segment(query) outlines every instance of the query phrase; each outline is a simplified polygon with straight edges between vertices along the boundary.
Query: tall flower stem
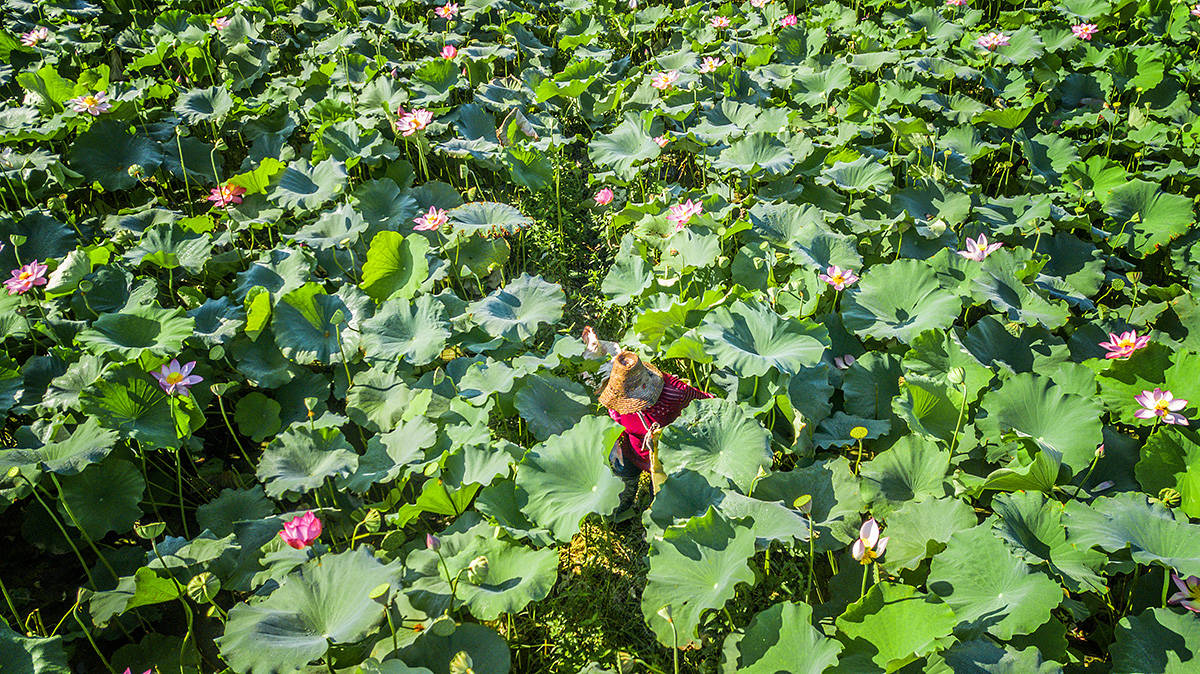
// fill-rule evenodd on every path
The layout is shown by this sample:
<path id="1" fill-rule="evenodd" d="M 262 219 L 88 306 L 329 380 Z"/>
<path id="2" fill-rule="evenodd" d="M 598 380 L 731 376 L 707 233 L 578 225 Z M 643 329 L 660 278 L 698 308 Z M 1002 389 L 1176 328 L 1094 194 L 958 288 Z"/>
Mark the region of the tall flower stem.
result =
<path id="1" fill-rule="evenodd" d="M 187 517 L 185 507 L 183 492 L 182 461 L 181 452 L 184 451 L 181 442 L 179 447 L 176 449 L 175 458 L 175 462 L 177 482 L 177 492 L 182 526 L 185 538 L 190 538 L 187 523 Z M 177 440 L 181 440 L 181 433 L 178 424 L 177 413 L 177 402 L 174 395 L 168 395 L 171 411 L 172 421 L 175 431 Z"/>
<path id="2" fill-rule="evenodd" d="M 81 553 L 75 543 L 66 530 L 61 520 L 42 498 L 36 486 L 23 475 L 19 474 L 17 476 L 26 481 L 29 485 L 35 498 L 42 506 L 55 524 L 74 553 L 82 567 L 88 581 L 93 588 L 98 588 L 91 573 L 90 567 L 86 563 Z"/>
<path id="3" fill-rule="evenodd" d="M 860 591 L 860 602 L 865 595 L 867 580 L 870 564 L 863 564 L 863 573 Z"/>
<path id="4" fill-rule="evenodd" d="M 962 384 L 962 398 L 957 421 L 950 447 L 951 455 L 953 453 L 957 443 L 957 439 L 965 413 L 966 401 L 966 384 L 965 380 Z"/>
<path id="5" fill-rule="evenodd" d="M 63 493 L 63 490 L 59 482 L 55 473 L 49 472 L 51 478 L 58 492 L 58 499 L 73 524 L 81 534 L 85 541 L 108 571 L 112 574 L 114 580 L 119 579 L 120 575 L 115 570 L 106 558 L 97 547 L 92 538 L 80 524 Z"/>

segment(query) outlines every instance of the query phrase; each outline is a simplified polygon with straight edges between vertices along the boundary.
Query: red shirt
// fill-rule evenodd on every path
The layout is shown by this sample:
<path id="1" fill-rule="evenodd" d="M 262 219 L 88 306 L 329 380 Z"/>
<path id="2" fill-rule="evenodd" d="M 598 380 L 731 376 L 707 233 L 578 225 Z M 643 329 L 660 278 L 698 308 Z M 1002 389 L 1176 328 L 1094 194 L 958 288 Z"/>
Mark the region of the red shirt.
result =
<path id="1" fill-rule="evenodd" d="M 643 471 L 649 471 L 649 451 L 644 445 L 645 436 L 654 423 L 664 427 L 676 420 L 684 408 L 693 400 L 710 398 L 714 396 L 689 385 L 671 374 L 663 373 L 664 384 L 659 399 L 651 406 L 635 413 L 621 414 L 609 409 L 609 415 L 626 429 L 619 440 L 623 445 L 625 459 L 631 459 Z"/>

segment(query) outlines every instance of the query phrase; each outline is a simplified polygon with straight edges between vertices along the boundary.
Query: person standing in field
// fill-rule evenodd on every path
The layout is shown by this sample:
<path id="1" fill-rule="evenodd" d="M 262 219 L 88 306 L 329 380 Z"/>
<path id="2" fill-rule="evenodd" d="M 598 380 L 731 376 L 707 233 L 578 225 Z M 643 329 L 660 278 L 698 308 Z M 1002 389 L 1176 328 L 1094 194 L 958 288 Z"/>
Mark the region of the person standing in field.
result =
<path id="1" fill-rule="evenodd" d="M 625 482 L 618 510 L 618 517 L 632 506 L 636 496 L 640 475 L 651 470 L 648 438 L 652 433 L 675 421 L 686 406 L 694 400 L 709 398 L 713 396 L 668 373 L 662 372 L 633 352 L 622 349 L 614 342 L 600 340 L 590 325 L 582 333 L 586 356 L 595 359 L 611 358 L 601 369 L 607 376 L 598 393 L 599 402 L 608 409 L 609 415 L 625 429 L 609 452 L 609 461 L 615 474 Z"/>

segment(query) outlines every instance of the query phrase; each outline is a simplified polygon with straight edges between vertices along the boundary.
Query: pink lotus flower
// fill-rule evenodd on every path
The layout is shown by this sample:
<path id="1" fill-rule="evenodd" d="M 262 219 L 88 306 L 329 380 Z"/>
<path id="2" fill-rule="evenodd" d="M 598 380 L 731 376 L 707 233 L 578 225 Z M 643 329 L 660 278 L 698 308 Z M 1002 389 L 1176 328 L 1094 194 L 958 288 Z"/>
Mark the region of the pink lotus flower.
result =
<path id="1" fill-rule="evenodd" d="M 611 188 L 605 187 L 598 191 L 593 197 L 597 206 L 604 206 L 610 203 L 614 197 L 614 193 Z"/>
<path id="2" fill-rule="evenodd" d="M 435 14 L 439 17 L 448 20 L 453 18 L 459 13 L 459 5 L 456 3 L 448 3 L 435 9 Z"/>
<path id="3" fill-rule="evenodd" d="M 441 543 L 439 538 L 431 533 L 426 533 L 426 548 L 429 550 L 436 551 L 440 547 Z"/>
<path id="4" fill-rule="evenodd" d="M 1200 4 L 1196 4 L 1198 5 L 1193 6 L 1191 10 L 1191 15 L 1195 17 L 1200 17 Z"/>
<path id="5" fill-rule="evenodd" d="M 673 87 L 675 83 L 679 78 L 679 72 L 674 70 L 658 73 L 651 79 L 651 85 L 655 88 L 664 91 Z"/>
<path id="6" fill-rule="evenodd" d="M 283 524 L 283 529 L 279 534 L 286 544 L 295 549 L 304 549 L 316 541 L 322 533 L 322 522 L 310 510 L 303 514 Z"/>
<path id="7" fill-rule="evenodd" d="M 433 121 L 433 116 L 431 112 L 425 109 L 416 109 L 410 112 L 405 112 L 401 109 L 397 112 L 401 115 L 397 123 L 397 130 L 403 136 L 410 136 L 417 132 L 426 128 Z"/>
<path id="8" fill-rule="evenodd" d="M 698 71 L 701 73 L 709 73 L 713 72 L 724 63 L 723 59 L 716 57 L 705 57 L 702 61 Z"/>
<path id="9" fill-rule="evenodd" d="M 189 387 L 203 381 L 202 377 L 190 374 L 196 365 L 196 360 L 181 366 L 177 359 L 172 359 L 169 363 L 162 366 L 160 370 L 151 372 L 152 376 L 157 380 L 163 391 L 169 395 L 180 395 L 185 396 L 189 394 Z"/>
<path id="10" fill-rule="evenodd" d="M 449 44 L 443 46 L 441 50 L 441 55 L 444 59 L 448 60 L 452 60 L 457 57 L 458 51 L 456 46 Z"/>
<path id="11" fill-rule="evenodd" d="M 761 9 L 771 0 L 750 0 L 750 3 L 753 7 Z"/>
<path id="12" fill-rule="evenodd" d="M 841 370 L 849 369 L 856 361 L 856 359 L 853 355 L 847 354 L 847 355 L 835 357 L 834 360 L 835 367 Z"/>
<path id="13" fill-rule="evenodd" d="M 959 255 L 969 260 L 977 261 L 981 261 L 1004 245 L 1000 242 L 989 243 L 985 234 L 980 234 L 976 241 L 968 237 L 966 240 L 966 251 L 956 251 Z"/>
<path id="14" fill-rule="evenodd" d="M 4 284 L 10 295 L 15 294 L 24 294 L 34 287 L 47 284 L 46 274 L 48 267 L 44 264 L 40 264 L 35 260 L 17 269 L 12 270 L 10 279 L 5 280 Z"/>
<path id="15" fill-rule="evenodd" d="M 229 26 L 231 22 L 228 17 L 214 17 L 210 22 L 210 26 L 219 31 Z"/>
<path id="16" fill-rule="evenodd" d="M 668 221 L 674 223 L 676 231 L 682 230 L 693 216 L 701 213 L 703 209 L 701 202 L 688 199 L 687 201 L 671 206 L 667 218 Z"/>
<path id="17" fill-rule="evenodd" d="M 819 278 L 835 288 L 835 290 L 841 291 L 846 287 L 853 284 L 858 281 L 860 277 L 854 272 L 850 270 L 841 268 L 835 265 L 832 265 L 827 268 L 825 273 L 819 274 Z"/>
<path id="18" fill-rule="evenodd" d="M 798 25 L 798 20 L 795 14 L 789 14 L 781 20 L 781 27 L 792 27 Z"/>
<path id="19" fill-rule="evenodd" d="M 1109 359 L 1125 359 L 1131 357 L 1135 351 L 1147 346 L 1151 340 L 1149 335 L 1138 336 L 1136 329 L 1119 334 L 1109 333 L 1109 340 L 1098 344 L 1108 352 L 1105 357 Z"/>
<path id="20" fill-rule="evenodd" d="M 438 208 L 434 206 L 431 206 L 425 214 L 414 219 L 416 224 L 413 228 L 414 231 L 420 231 L 437 230 L 448 222 L 448 214 L 446 210 Z"/>
<path id="21" fill-rule="evenodd" d="M 50 37 L 50 32 L 48 28 L 39 26 L 21 35 L 21 44 L 27 47 L 33 47 L 42 42 L 48 41 Z"/>
<path id="22" fill-rule="evenodd" d="M 247 192 L 246 188 L 231 183 L 227 183 L 217 188 L 211 188 L 211 193 L 207 200 L 213 203 L 215 207 L 223 208 L 227 208 L 231 205 L 241 204 L 243 201 L 242 196 Z"/>
<path id="23" fill-rule="evenodd" d="M 999 47 L 1009 45 L 1009 37 L 1002 33 L 992 32 L 977 38 L 977 45 L 992 52 Z"/>
<path id="24" fill-rule="evenodd" d="M 949 6 L 958 7 L 966 6 L 969 0 L 946 0 L 946 4 Z"/>
<path id="25" fill-rule="evenodd" d="M 132 668 L 127 668 L 123 674 L 132 674 L 131 669 Z M 153 669 L 149 669 L 151 670 L 147 670 L 142 674 L 153 674 Z"/>
<path id="26" fill-rule="evenodd" d="M 1089 42 L 1098 31 L 1098 27 L 1094 24 L 1079 24 L 1071 26 L 1071 30 L 1075 36 L 1075 37 Z"/>
<path id="27" fill-rule="evenodd" d="M 668 135 L 664 133 L 663 135 L 658 136 L 653 139 L 656 144 L 661 148 L 663 148 L 669 143 L 669 139 Z"/>
<path id="28" fill-rule="evenodd" d="M 728 17 L 722 16 L 718 16 L 711 19 L 710 25 L 714 28 L 726 28 L 730 26 L 730 21 Z"/>
<path id="29" fill-rule="evenodd" d="M 1181 606 L 1190 611 L 1200 613 L 1200 577 L 1192 576 L 1183 579 L 1172 571 L 1171 578 L 1179 590 L 1168 599 L 1167 603 Z"/>
<path id="30" fill-rule="evenodd" d="M 1167 424 L 1188 426 L 1188 421 L 1183 415 L 1176 413 L 1186 407 L 1188 401 L 1184 399 L 1175 399 L 1170 391 L 1164 391 L 1156 387 L 1153 392 L 1144 390 L 1133 399 L 1143 407 L 1134 413 L 1135 417 L 1142 419 L 1150 419 L 1159 416 L 1163 422 Z"/>
<path id="31" fill-rule="evenodd" d="M 71 104 L 74 110 L 79 113 L 85 113 L 97 116 L 111 109 L 111 105 L 107 100 L 107 93 L 102 91 L 95 94 L 89 94 L 68 100 L 67 103 Z"/>
<path id="32" fill-rule="evenodd" d="M 852 554 L 854 559 L 865 565 L 870 563 L 883 556 L 885 552 L 889 537 L 880 538 L 880 529 L 875 519 L 870 517 L 860 528 L 860 537 L 852 544 Z"/>

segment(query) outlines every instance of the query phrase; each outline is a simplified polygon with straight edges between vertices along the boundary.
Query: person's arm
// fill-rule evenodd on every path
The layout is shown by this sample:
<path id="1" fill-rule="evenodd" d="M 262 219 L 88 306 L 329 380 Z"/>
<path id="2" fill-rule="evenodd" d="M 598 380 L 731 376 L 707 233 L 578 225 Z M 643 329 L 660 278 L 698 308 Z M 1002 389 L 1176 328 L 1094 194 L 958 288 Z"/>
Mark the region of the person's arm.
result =
<path id="1" fill-rule="evenodd" d="M 618 344 L 612 341 L 600 340 L 594 329 L 590 326 L 585 326 L 582 333 L 581 338 L 584 343 L 584 356 L 588 358 L 597 360 L 602 359 L 609 359 L 620 353 L 620 348 Z"/>

